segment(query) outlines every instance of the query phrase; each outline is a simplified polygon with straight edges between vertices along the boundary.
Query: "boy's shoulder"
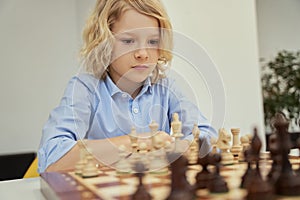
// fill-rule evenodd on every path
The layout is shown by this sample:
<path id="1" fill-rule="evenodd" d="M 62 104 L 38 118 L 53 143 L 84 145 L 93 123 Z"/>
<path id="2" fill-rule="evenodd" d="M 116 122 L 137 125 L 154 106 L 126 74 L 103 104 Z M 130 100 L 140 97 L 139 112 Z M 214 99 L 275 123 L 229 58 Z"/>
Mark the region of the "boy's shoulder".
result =
<path id="1" fill-rule="evenodd" d="M 94 91 L 97 86 L 98 86 L 101 81 L 93 75 L 88 73 L 80 73 L 72 77 L 71 82 L 73 82 L 75 84 L 81 84 L 88 88 L 89 90 Z"/>

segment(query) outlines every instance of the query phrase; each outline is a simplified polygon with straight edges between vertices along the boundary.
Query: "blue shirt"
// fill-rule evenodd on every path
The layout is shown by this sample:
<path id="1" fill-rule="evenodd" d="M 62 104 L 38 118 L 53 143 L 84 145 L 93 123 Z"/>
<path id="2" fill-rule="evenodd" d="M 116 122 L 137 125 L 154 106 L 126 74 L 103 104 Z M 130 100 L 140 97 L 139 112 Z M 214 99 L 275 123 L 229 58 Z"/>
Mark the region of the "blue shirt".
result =
<path id="1" fill-rule="evenodd" d="M 101 139 L 114 137 L 129 134 L 132 127 L 135 127 L 137 133 L 141 133 L 150 132 L 149 125 L 152 121 L 158 122 L 160 130 L 170 133 L 170 126 L 173 113 L 178 113 L 182 124 L 182 131 L 185 139 L 193 140 L 192 130 L 195 123 L 198 124 L 200 131 L 200 138 L 203 140 L 201 152 L 203 155 L 210 151 L 210 147 L 209 143 L 211 136 L 216 137 L 216 132 L 210 125 L 207 119 L 201 113 L 195 105 L 186 98 L 176 86 L 175 81 L 169 78 L 165 78 L 158 81 L 158 83 L 151 84 L 150 78 L 146 79 L 141 91 L 135 99 L 125 92 L 121 91 L 113 82 L 109 76 L 104 80 L 100 80 L 89 74 L 79 74 L 71 79 L 68 84 L 59 106 L 52 111 L 47 122 L 44 127 L 38 154 L 39 168 L 40 174 L 51 164 L 57 161 L 75 145 L 77 140 L 82 139 Z"/>

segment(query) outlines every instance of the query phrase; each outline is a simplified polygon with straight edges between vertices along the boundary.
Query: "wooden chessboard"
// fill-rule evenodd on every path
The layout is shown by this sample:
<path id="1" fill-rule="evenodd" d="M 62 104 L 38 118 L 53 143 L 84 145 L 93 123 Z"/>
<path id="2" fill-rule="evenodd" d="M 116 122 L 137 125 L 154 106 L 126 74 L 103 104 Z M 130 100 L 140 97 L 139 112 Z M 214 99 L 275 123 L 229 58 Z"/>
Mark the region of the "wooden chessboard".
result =
<path id="1" fill-rule="evenodd" d="M 63 172 L 47 172 L 41 174 L 41 191 L 47 199 L 65 199 L 69 200 L 82 199 L 123 199 L 121 200 L 131 199 L 131 195 L 136 191 L 136 187 L 138 183 L 138 178 L 132 174 L 120 175 L 112 168 L 104 166 L 100 168 L 101 173 L 98 177 L 90 178 L 83 178 L 77 175 L 73 171 Z M 246 189 L 240 189 L 241 178 L 243 175 L 247 167 L 247 163 L 238 163 L 233 165 L 221 166 L 221 174 L 225 179 L 229 188 L 229 192 L 221 194 L 212 194 L 206 189 L 197 191 L 197 199 L 232 199 L 236 200 L 240 199 L 244 199 L 247 194 Z M 154 199 L 166 199 L 170 192 L 170 173 L 166 174 L 154 174 L 148 173 L 143 177 L 143 182 L 148 191 Z M 267 152 L 261 156 L 260 165 L 262 176 L 266 176 L 270 169 L 272 161 L 269 158 Z M 195 176 L 201 169 L 201 167 L 197 165 L 190 165 L 186 174 L 189 182 L 193 185 L 195 182 Z M 290 161 L 294 169 L 299 169 L 300 158 L 295 156 L 291 156 Z M 299 195 L 298 197 L 278 197 L 278 199 L 300 199 Z"/>

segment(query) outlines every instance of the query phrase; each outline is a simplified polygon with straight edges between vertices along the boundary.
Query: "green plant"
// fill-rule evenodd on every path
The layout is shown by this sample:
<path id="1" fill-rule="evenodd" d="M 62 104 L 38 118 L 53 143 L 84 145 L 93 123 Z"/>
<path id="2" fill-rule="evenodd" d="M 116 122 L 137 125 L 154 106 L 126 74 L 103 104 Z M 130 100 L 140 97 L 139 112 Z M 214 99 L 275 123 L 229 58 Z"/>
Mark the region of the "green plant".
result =
<path id="1" fill-rule="evenodd" d="M 286 114 L 287 118 L 291 121 L 297 124 L 300 116 L 300 51 L 295 52 L 283 50 L 279 52 L 275 58 L 263 66 L 262 77 L 263 103 L 264 107 L 265 121 L 265 125 L 270 126 L 272 117 L 278 112 L 282 112 Z"/>

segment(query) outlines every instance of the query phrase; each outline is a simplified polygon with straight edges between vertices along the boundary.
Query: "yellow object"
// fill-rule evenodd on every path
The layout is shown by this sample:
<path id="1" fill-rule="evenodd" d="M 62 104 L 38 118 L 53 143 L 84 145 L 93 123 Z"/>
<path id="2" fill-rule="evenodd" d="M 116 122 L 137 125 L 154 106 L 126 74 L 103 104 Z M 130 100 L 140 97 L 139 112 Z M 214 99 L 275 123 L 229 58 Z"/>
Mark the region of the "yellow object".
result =
<path id="1" fill-rule="evenodd" d="M 36 157 L 33 162 L 32 162 L 30 166 L 26 172 L 23 178 L 29 178 L 38 177 L 39 175 L 38 170 L 37 172 L 38 166 L 38 161 L 37 157 Z"/>

